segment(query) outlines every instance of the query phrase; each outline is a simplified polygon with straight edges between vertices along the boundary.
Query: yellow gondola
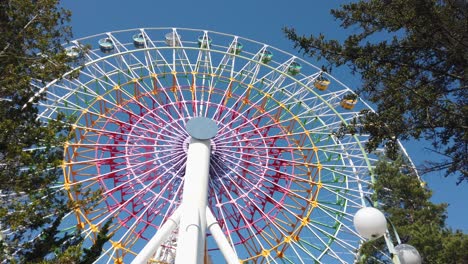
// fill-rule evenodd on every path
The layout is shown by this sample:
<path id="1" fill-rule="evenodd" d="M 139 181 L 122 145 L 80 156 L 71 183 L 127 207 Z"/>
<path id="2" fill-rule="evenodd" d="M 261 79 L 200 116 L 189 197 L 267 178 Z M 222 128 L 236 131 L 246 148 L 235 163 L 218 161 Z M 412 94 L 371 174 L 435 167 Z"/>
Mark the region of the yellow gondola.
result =
<path id="1" fill-rule="evenodd" d="M 325 91 L 328 87 L 330 83 L 331 82 L 327 79 L 322 77 L 320 77 L 315 80 L 314 85 L 318 90 Z"/>

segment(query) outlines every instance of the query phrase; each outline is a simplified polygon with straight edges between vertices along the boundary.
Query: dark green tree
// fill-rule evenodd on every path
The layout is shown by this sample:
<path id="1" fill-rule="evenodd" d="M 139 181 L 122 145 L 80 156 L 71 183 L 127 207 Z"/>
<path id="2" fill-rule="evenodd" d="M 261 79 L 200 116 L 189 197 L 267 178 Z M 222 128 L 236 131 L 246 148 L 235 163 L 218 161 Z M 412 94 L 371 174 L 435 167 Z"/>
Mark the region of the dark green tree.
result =
<path id="1" fill-rule="evenodd" d="M 61 120 L 53 120 L 47 124 L 37 119 L 38 109 L 31 103 L 43 99 L 44 94 L 38 94 L 39 88 L 49 81 L 59 77 L 68 70 L 67 62 L 69 61 L 60 44 L 71 37 L 70 29 L 66 24 L 70 17 L 70 13 L 57 7 L 58 1 L 47 0 L 31 1 L 12 0 L 0 2 L 0 187 L 1 197 L 0 218 L 1 230 L 5 231 L 1 245 L 0 259 L 9 259 L 23 250 L 18 246 L 38 235 L 42 227 L 52 223 L 55 219 L 49 215 L 59 215 L 66 206 L 63 194 L 48 187 L 56 181 L 63 155 L 60 146 L 68 133 L 68 129 Z"/>
<path id="2" fill-rule="evenodd" d="M 62 45 L 71 39 L 71 29 L 68 24 L 71 14 L 68 10 L 60 9 L 59 0 L 8 0 L 0 2 L 0 260 L 27 262 L 41 261 L 50 254 L 65 252 L 66 256 L 76 256 L 79 245 L 73 242 L 78 234 L 60 234 L 58 228 L 63 215 L 77 205 L 68 202 L 64 193 L 52 187 L 56 185 L 60 174 L 63 157 L 63 144 L 70 132 L 68 121 L 59 114 L 55 119 L 45 122 L 38 118 L 38 109 L 34 103 L 45 99 L 45 94 L 40 89 L 50 81 L 61 78 L 65 72 L 70 70 L 69 63 L 76 63 L 66 53 Z M 68 245 L 71 250 L 62 247 L 63 244 Z"/>
<path id="3" fill-rule="evenodd" d="M 111 220 L 106 222 L 99 232 L 95 241 L 92 247 L 88 249 L 84 249 L 85 256 L 84 254 L 84 256 L 79 263 L 82 264 L 90 264 L 94 263 L 94 261 L 98 259 L 101 253 L 104 244 L 109 240 L 111 236 L 108 235 L 110 225 L 112 222 Z"/>
<path id="4" fill-rule="evenodd" d="M 92 246 L 88 249 L 82 249 L 82 237 L 76 233 L 69 236 L 72 239 L 66 238 L 68 239 L 60 238 L 63 243 L 61 249 L 55 249 L 55 257 L 50 257 L 46 260 L 44 260 L 47 256 L 40 252 L 40 247 L 35 247 L 39 249 L 36 253 L 37 258 L 33 259 L 29 258 L 25 258 L 21 261 L 28 263 L 55 264 L 93 264 L 100 256 L 104 245 L 112 236 L 108 234 L 110 226 L 112 223 L 112 219 L 104 224 L 100 230 Z M 45 236 L 41 241 L 41 245 L 48 247 L 45 243 L 47 238 Z M 55 241 L 50 241 L 53 245 L 57 245 Z M 26 255 L 26 257 L 30 257 L 31 255 Z M 51 252 L 49 250 L 45 252 Z"/>
<path id="5" fill-rule="evenodd" d="M 42 261 L 52 252 L 56 251 L 58 245 L 62 246 L 66 245 L 67 249 L 69 247 L 68 243 L 73 243 L 73 245 L 77 245 L 81 240 L 79 234 L 66 234 L 62 236 L 58 236 L 58 228 L 64 215 L 63 211 L 54 221 L 49 227 L 42 230 L 41 234 L 37 237 L 31 242 L 25 244 L 29 244 L 27 247 L 32 249 L 25 252 L 21 259 L 24 262 L 29 262 L 33 263 Z M 75 235 L 76 239 L 72 240 Z"/>
<path id="6" fill-rule="evenodd" d="M 378 201 L 381 209 L 396 229 L 402 243 L 409 244 L 417 248 L 423 259 L 423 263 L 440 264 L 461 264 L 468 263 L 468 236 L 459 231 L 454 232 L 445 226 L 446 212 L 446 204 L 436 205 L 430 201 L 431 191 L 424 187 L 418 178 L 413 174 L 413 170 L 403 158 L 399 157 L 396 161 L 383 160 L 378 163 L 374 172 L 377 179 L 373 187 L 375 192 L 373 200 Z M 385 245 L 383 238 L 365 243 L 359 251 L 362 257 L 361 263 L 374 263 L 391 262 L 382 257 L 381 252 L 388 252 Z M 395 235 L 390 231 L 393 241 L 397 241 Z"/>
<path id="7" fill-rule="evenodd" d="M 453 174 L 458 176 L 458 183 L 468 180 L 468 148 L 467 144 L 468 112 L 467 86 L 468 68 L 468 2 L 461 0 L 369 0 L 367 1 L 352 1 L 331 12 L 334 17 L 341 22 L 341 27 L 352 31 L 344 41 L 328 40 L 323 34 L 306 36 L 300 35 L 292 28 L 284 28 L 285 33 L 298 49 L 306 55 L 323 59 L 329 63 L 325 68 L 330 71 L 333 67 L 347 65 L 362 78 L 362 84 L 357 89 L 358 94 L 376 105 L 376 112 L 364 111 L 360 131 L 371 135 L 367 148 L 369 152 L 384 144 L 390 157 L 396 159 L 398 150 L 396 139 L 424 139 L 432 143 L 431 149 L 438 154 L 436 159 L 427 162 L 422 171 L 442 171 L 448 175 Z"/>

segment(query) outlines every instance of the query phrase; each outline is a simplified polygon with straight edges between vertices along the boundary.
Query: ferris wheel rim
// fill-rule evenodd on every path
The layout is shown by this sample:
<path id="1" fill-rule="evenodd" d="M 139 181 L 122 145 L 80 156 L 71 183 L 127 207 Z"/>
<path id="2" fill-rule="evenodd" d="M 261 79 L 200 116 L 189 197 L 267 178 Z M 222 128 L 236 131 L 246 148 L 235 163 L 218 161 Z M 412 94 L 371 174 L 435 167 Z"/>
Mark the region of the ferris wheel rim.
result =
<path id="1" fill-rule="evenodd" d="M 332 233 L 328 233 L 331 231 L 326 231 L 324 227 L 320 227 L 315 223 L 305 223 L 304 227 L 308 227 L 315 236 L 320 240 L 323 239 L 320 237 L 329 237 L 325 239 L 325 240 L 330 238 L 329 242 L 321 242 L 325 247 L 319 255 L 311 255 L 314 260 L 319 262 L 325 254 L 329 254 L 329 251 L 332 251 L 332 257 L 337 259 L 343 261 L 331 248 L 330 246 L 334 239 L 338 239 L 338 233 L 345 229 L 347 229 L 343 231 L 356 235 L 354 231 L 348 226 L 346 226 L 345 221 L 348 221 L 351 216 L 350 212 L 347 211 L 348 203 L 355 203 L 350 206 L 357 206 L 361 205 L 353 200 L 358 200 L 357 193 L 363 194 L 363 190 L 352 194 L 357 196 L 350 200 L 347 195 L 351 195 L 343 192 L 334 190 L 334 189 L 340 189 L 347 190 L 351 187 L 349 182 L 358 182 L 362 180 L 358 177 L 352 179 L 352 175 L 348 180 L 347 175 L 344 174 L 349 172 L 345 170 L 341 172 L 337 172 L 337 174 L 341 174 L 342 177 L 346 177 L 346 179 L 343 186 L 337 184 L 331 183 L 323 183 L 321 188 L 323 188 L 323 192 L 328 193 L 329 197 L 336 193 L 336 197 L 344 199 L 344 205 L 338 205 L 343 207 L 343 211 L 339 211 L 336 207 L 325 205 L 321 209 L 319 205 L 317 210 L 322 210 L 324 213 L 324 217 L 329 217 L 331 220 L 334 216 L 338 219 L 338 215 L 333 216 L 334 210 L 338 211 L 343 214 L 343 219 L 337 220 L 336 219 L 337 226 Z M 114 31 L 85 37 L 77 39 L 73 41 L 74 45 L 81 45 L 79 41 L 83 41 L 91 39 L 97 39 L 103 36 L 106 36 L 112 38 L 114 34 L 122 33 L 139 32 L 143 33 L 150 30 L 155 30 L 161 32 L 167 30 L 178 31 L 182 31 L 187 30 L 193 32 L 202 32 L 205 34 L 218 34 L 224 36 L 230 37 L 244 41 L 248 41 L 253 42 L 266 49 L 267 47 L 277 52 L 281 52 L 291 59 L 291 61 L 299 61 L 307 67 L 311 67 L 321 74 L 327 75 L 325 76 L 330 79 L 340 86 L 343 92 L 340 94 L 344 94 L 344 91 L 349 92 L 353 91 L 350 88 L 343 84 L 332 75 L 324 72 L 314 65 L 302 59 L 285 52 L 272 46 L 259 42 L 245 38 L 239 37 L 235 35 L 227 34 L 213 31 L 193 29 L 181 28 L 173 28 L 159 27 L 157 28 L 150 28 L 130 29 Z M 227 49 L 222 50 L 210 49 L 211 47 L 207 49 L 200 47 L 184 47 L 182 46 L 178 47 L 174 46 L 170 47 L 164 47 L 154 46 L 150 48 L 146 47 L 137 49 L 133 49 L 127 50 L 122 52 L 120 51 L 109 54 L 98 55 L 97 59 L 87 61 L 83 66 L 83 68 L 89 67 L 93 65 L 97 65 L 98 63 L 105 62 L 115 59 L 122 58 L 127 55 L 133 55 L 133 53 L 142 52 L 163 51 L 167 50 L 176 52 L 177 51 L 206 51 L 214 54 L 218 54 L 226 56 L 230 54 Z M 240 59 L 243 59 L 247 63 L 251 63 L 256 65 L 260 65 L 271 72 L 276 73 L 286 78 L 290 78 L 291 79 L 309 92 L 311 92 L 315 98 L 317 98 L 329 108 L 330 108 L 332 112 L 339 117 L 341 121 L 345 124 L 348 119 L 346 119 L 341 116 L 341 112 L 338 111 L 336 102 L 332 103 L 328 102 L 326 98 L 322 97 L 321 93 L 306 85 L 300 82 L 299 78 L 294 77 L 289 75 L 285 70 L 280 69 L 278 65 L 281 65 L 281 63 L 275 64 L 277 66 L 274 67 L 266 64 L 262 64 L 259 60 L 253 57 L 255 53 L 251 52 L 250 51 L 249 56 L 236 54 L 235 56 Z M 281 248 L 285 248 L 288 246 L 284 246 L 290 242 L 283 242 L 288 239 L 292 239 L 291 243 L 296 246 L 292 247 L 294 251 L 299 250 L 305 251 L 300 245 L 301 241 L 299 237 L 297 241 L 293 241 L 297 238 L 291 236 L 294 234 L 301 232 L 296 230 L 303 229 L 301 228 L 291 230 L 291 235 L 285 235 L 284 241 L 280 242 L 275 246 L 272 246 L 268 249 L 264 249 L 254 254 L 258 255 L 250 255 L 250 259 L 253 259 L 263 257 L 268 260 L 275 262 L 274 258 L 269 255 L 271 251 Z M 129 146 L 142 147 L 142 148 L 151 146 L 147 144 L 141 144 L 141 146 L 134 144 L 130 144 L 134 141 L 137 142 L 138 140 L 142 140 L 142 136 L 138 136 L 133 139 L 129 136 L 128 136 L 125 144 L 123 145 L 125 149 L 125 153 L 126 165 L 131 164 L 133 156 L 131 157 L 130 155 L 138 156 L 138 152 L 134 153 L 138 150 L 129 150 Z M 178 107 L 177 104 L 181 104 L 185 111 L 191 107 L 199 101 L 191 99 L 193 100 L 191 101 L 188 99 L 169 101 L 167 105 L 163 106 L 162 104 L 159 105 L 162 112 L 171 112 L 167 109 L 173 109 L 172 111 L 177 111 L 179 110 L 174 110 Z M 342 143 L 340 139 L 332 137 L 330 140 L 330 146 L 335 145 L 333 146 L 339 145 L 342 150 L 332 150 L 333 147 L 325 146 L 331 150 L 326 150 L 330 153 L 337 152 L 341 151 L 342 155 L 348 158 L 353 158 L 353 155 L 358 155 L 352 152 L 349 152 L 344 144 L 354 144 L 352 143 Z M 361 170 L 366 167 L 371 167 L 370 160 L 367 155 L 362 144 L 361 145 L 361 140 L 357 135 L 353 135 L 350 140 L 354 140 L 355 144 L 359 147 L 362 158 L 367 163 L 356 169 L 352 163 L 348 166 L 352 166 L 354 170 Z M 250 223 L 254 226 L 257 222 L 265 220 L 270 222 L 272 224 L 266 224 L 265 228 L 269 228 L 272 230 L 276 228 L 279 233 L 282 228 L 275 227 L 274 218 L 275 216 L 270 215 L 269 212 L 272 212 L 275 208 L 275 207 L 269 211 L 265 215 L 265 212 L 261 212 L 260 214 L 264 213 L 264 218 L 258 219 Z M 286 131 L 282 124 L 287 122 L 285 121 L 278 122 L 280 123 L 280 127 L 278 131 L 282 131 L 283 135 L 286 139 L 288 147 L 295 150 L 301 149 L 302 147 L 295 143 L 290 140 L 288 136 L 294 137 L 294 134 L 290 135 L 286 135 Z M 171 117 L 171 122 L 175 122 L 176 127 L 182 129 L 189 117 L 194 117 L 198 115 L 186 115 L 182 113 L 178 113 L 179 115 L 179 119 L 172 119 Z M 128 87 L 134 85 L 136 86 L 139 85 L 145 86 L 144 80 L 138 80 L 134 81 L 129 79 L 127 83 L 120 85 L 119 83 L 117 90 L 121 89 L 129 94 Z M 137 133 L 150 133 L 150 129 L 145 132 L 142 129 L 142 125 L 132 125 L 130 129 L 123 132 L 126 132 L 130 135 Z M 104 100 L 95 98 L 95 100 L 90 103 L 87 108 L 87 113 L 93 112 L 97 110 L 92 108 L 97 108 L 97 105 L 101 103 L 101 100 L 105 105 L 105 100 L 110 100 L 108 98 Z M 53 89 L 55 85 L 60 81 L 55 79 L 54 81 L 41 88 L 38 93 L 38 95 L 45 92 L 47 93 L 49 89 Z M 117 106 L 119 107 L 110 109 L 109 111 L 116 111 L 111 114 L 116 116 L 122 113 L 118 112 L 125 109 L 121 106 Z M 106 126 L 111 126 L 111 122 L 107 120 L 105 124 L 100 128 L 95 129 L 100 130 L 99 133 L 106 133 Z M 178 204 L 174 200 L 176 198 L 178 191 L 176 191 L 176 195 L 172 198 L 164 199 L 172 206 Z M 80 127 L 79 120 L 84 119 L 86 115 L 83 110 L 80 116 L 75 123 L 75 127 Z M 149 117 L 150 121 L 144 126 L 150 126 L 155 125 L 157 118 L 155 117 Z M 176 71 L 174 72 L 167 73 L 168 77 L 178 78 L 181 73 Z M 187 90 L 190 90 L 190 86 L 183 86 L 178 84 L 178 85 L 182 95 L 182 90 L 188 94 Z M 234 242 L 232 237 L 229 238 L 232 244 L 237 244 L 247 243 L 249 239 L 245 240 L 240 240 L 236 243 Z M 341 238 L 338 243 L 342 243 L 341 247 L 345 248 L 348 247 L 346 240 Z M 222 145 L 220 145 L 222 142 L 215 143 L 214 146 L 217 151 L 222 151 Z M 328 125 L 327 120 L 320 117 L 318 122 L 320 122 L 324 127 Z M 95 152 L 95 160 L 99 160 L 98 153 L 101 158 L 105 158 L 103 150 L 102 153 Z M 141 118 L 151 116 L 152 112 L 141 112 Z M 163 93 L 170 94 L 169 86 L 161 88 Z M 113 74 L 108 75 L 108 71 L 102 73 L 102 77 L 111 78 L 113 77 Z M 263 152 L 259 152 L 254 155 L 249 152 L 244 152 L 253 157 L 257 156 L 260 157 Z M 246 108 L 253 108 L 254 102 L 251 102 L 250 106 L 248 102 L 244 104 Z M 129 104 L 134 103 L 132 98 L 127 95 L 127 103 Z M 91 86 L 90 83 L 95 80 L 91 78 L 88 83 L 84 83 L 84 87 Z M 216 107 L 217 110 L 224 109 L 220 101 Z M 153 140 L 154 134 L 150 134 L 145 138 L 148 140 Z M 307 144 L 312 144 L 310 148 L 315 147 L 314 142 L 309 136 L 310 142 Z M 154 72 L 149 71 L 148 79 L 153 78 L 152 74 L 157 74 Z M 206 101 L 206 113 L 208 113 L 210 102 Z M 249 134 L 251 137 L 246 139 L 253 141 L 257 140 L 257 138 Z M 370 109 L 367 104 L 367 103 L 361 100 L 361 105 Z M 98 139 L 95 144 L 98 148 L 100 146 L 97 143 L 103 135 L 99 134 Z M 255 92 L 261 95 L 262 94 L 259 90 L 262 88 L 254 88 Z M 191 73 L 195 79 L 195 76 L 203 75 L 203 73 Z M 300 122 L 298 126 L 302 126 L 304 131 L 309 131 Z M 265 142 L 270 139 L 264 135 L 262 139 Z M 119 74 L 122 69 L 116 67 L 115 71 Z M 239 81 L 239 87 L 246 86 L 243 82 Z M 256 146 L 256 151 L 261 151 L 262 146 Z M 299 218 L 295 220 L 297 221 L 296 226 L 300 226 L 299 220 L 304 220 Z M 75 69 L 74 69 L 64 75 L 65 77 L 71 74 Z M 343 160 L 340 166 L 344 167 L 347 165 Z M 241 95 L 237 95 L 237 101 L 241 101 Z M 313 232 L 312 230 L 317 230 L 316 232 L 320 233 L 325 234 L 324 236 Z M 214 78 L 218 78 L 214 73 L 209 77 Z M 168 213 L 166 213 L 161 221 L 168 217 Z M 291 156 L 294 157 L 295 153 L 292 149 L 291 152 Z M 82 147 L 89 143 L 79 143 Z M 90 228 L 92 229 L 92 221 L 89 221 L 86 219 L 90 224 Z M 291 184 L 299 184 L 292 181 L 288 187 L 291 187 Z M 98 53 L 99 53 L 99 48 L 92 51 Z M 146 90 L 147 93 L 150 98 L 153 96 Z M 105 145 L 110 148 L 113 147 L 112 144 Z M 219 213 L 221 216 L 224 212 L 220 209 Z M 140 214 L 138 219 L 142 218 L 144 214 Z M 102 112 L 101 115 L 106 115 L 108 112 Z M 337 166 L 341 163 L 338 162 L 332 166 Z M 238 205 L 237 209 L 241 210 L 243 208 Z M 253 130 L 258 130 L 260 129 L 254 126 Z M 139 185 L 144 185 L 146 184 L 140 181 Z M 135 98 L 137 98 L 136 93 L 137 89 L 135 87 Z M 180 141 L 182 139 L 178 138 L 176 134 L 175 138 Z M 139 172 L 133 172 L 135 177 Z M 270 125 L 269 121 L 264 121 L 262 121 Z M 260 227 L 259 233 L 264 231 Z M 226 157 L 230 157 L 231 154 L 226 154 Z M 148 65 L 143 65 L 142 63 L 142 67 L 148 67 Z M 76 157 L 80 157 L 81 153 L 76 155 Z M 232 216 L 232 213 L 226 212 L 227 214 Z M 224 124 L 225 129 L 229 124 Z M 164 134 L 164 136 L 169 137 L 169 134 Z M 251 236 L 256 236 L 254 231 Z M 213 44 L 213 47 L 217 47 L 217 44 Z M 118 99 L 114 102 L 118 105 Z M 280 108 L 287 109 L 280 105 L 279 109 Z M 127 110 L 131 110 L 130 106 L 129 108 L 124 108 Z M 248 115 L 242 118 L 248 119 Z M 107 141 L 113 141 L 110 137 Z M 149 154 L 143 154 L 150 158 Z M 231 156 L 240 160 L 242 159 L 237 157 Z M 118 221 L 124 225 L 127 223 Z M 305 214 L 308 216 L 312 210 L 311 211 Z M 325 166 L 326 171 L 330 169 Z M 298 102 L 294 97 L 293 101 Z M 287 196 L 286 191 L 283 197 Z M 216 200 L 220 197 L 215 197 L 214 200 Z M 113 93 L 109 89 L 108 93 Z M 285 112 L 290 112 L 288 108 Z M 154 140 L 159 140 L 157 136 Z M 280 159 L 275 159 L 280 163 Z M 268 170 L 266 165 L 264 170 Z M 221 219 L 226 219 L 223 215 Z M 126 234 L 131 231 L 128 228 L 128 230 Z M 134 244 L 129 243 L 130 246 L 133 246 Z M 147 87 L 142 90 L 148 89 L 150 87 Z M 267 196 L 266 191 L 263 195 Z M 292 210 L 289 214 L 293 215 Z M 123 242 L 120 240 L 115 243 Z M 124 43 L 121 45 L 125 45 L 129 43 Z M 130 70 L 138 69 L 136 67 Z M 243 140 L 239 139 L 237 140 L 240 142 Z M 354 172 L 356 175 L 360 172 Z M 130 67 L 133 65 L 128 65 L 126 66 Z M 78 85 L 75 89 L 79 89 Z M 135 159 L 135 163 L 139 160 Z M 294 167 L 290 170 L 294 171 Z M 244 196 L 244 197 L 248 197 L 248 194 Z M 249 201 L 255 202 L 255 200 L 251 200 Z M 268 239 L 264 237 L 260 239 Z M 271 121 L 272 123 L 277 122 L 275 121 Z M 93 129 L 89 128 L 90 132 Z M 324 140 L 319 137 L 319 140 Z M 300 147 L 295 147 L 296 144 Z M 265 147 L 266 150 L 270 147 Z M 330 154 L 331 157 L 335 154 Z M 260 199 L 256 196 L 253 196 L 258 199 Z M 119 197 L 114 199 L 119 200 Z M 192 43 L 196 41 L 193 39 Z M 236 153 L 235 152 L 231 150 L 232 153 Z M 262 95 L 265 96 L 266 92 Z M 372 182 L 373 178 L 369 181 Z M 152 189 L 151 192 L 155 193 Z M 111 207 L 109 204 L 106 206 Z M 319 75 L 315 75 L 316 78 Z M 67 98 L 63 100 L 69 100 Z M 53 103 L 49 104 L 53 106 Z M 217 105 L 214 102 L 213 105 Z M 135 122 L 141 122 L 139 120 Z M 96 123 L 100 123 L 97 120 Z M 168 131 L 163 133 L 169 133 Z M 179 148 L 183 150 L 183 147 Z M 132 188 L 136 188 L 134 185 Z M 145 209 L 149 211 L 149 208 Z M 274 231 L 268 231 L 273 233 Z M 321 169 L 317 170 L 320 172 Z M 94 113 L 95 115 L 98 111 Z M 45 118 L 47 116 L 42 116 Z M 157 150 L 152 150 L 155 152 Z M 137 204 L 136 206 L 141 206 Z M 111 247 L 109 250 L 113 249 Z M 297 253 L 299 257 L 299 253 L 295 252 Z M 260 52 L 259 50 L 256 52 Z M 226 188 L 225 186 L 222 188 Z M 248 225 L 246 222 L 246 226 Z M 115 247 L 113 250 L 115 251 Z M 225 140 L 229 141 L 228 139 Z M 280 198 L 285 199 L 287 198 Z M 330 214 L 327 216 L 325 215 Z M 245 217 L 244 215 L 241 216 Z"/>

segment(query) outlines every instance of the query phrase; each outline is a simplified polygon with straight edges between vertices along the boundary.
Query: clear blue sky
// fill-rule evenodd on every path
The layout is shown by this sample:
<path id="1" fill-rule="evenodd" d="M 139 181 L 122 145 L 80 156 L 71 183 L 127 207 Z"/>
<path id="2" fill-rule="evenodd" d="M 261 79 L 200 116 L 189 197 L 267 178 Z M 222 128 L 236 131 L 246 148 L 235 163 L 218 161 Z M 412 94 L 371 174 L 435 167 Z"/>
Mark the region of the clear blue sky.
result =
<path id="1" fill-rule="evenodd" d="M 289 1 L 241 0 L 233 1 L 211 0 L 190 1 L 186 0 L 173 1 L 137 0 L 133 1 L 115 0 L 81 0 L 79 1 L 63 1 L 63 5 L 73 12 L 72 25 L 75 38 L 116 30 L 146 27 L 183 27 L 204 29 L 233 34 L 266 43 L 294 54 L 298 53 L 292 49 L 292 44 L 283 35 L 281 28 L 285 26 L 293 26 L 300 32 L 317 34 L 321 32 L 330 38 L 344 39 L 345 33 L 330 14 L 328 10 L 348 1 L 317 1 L 305 0 Z M 433 201 L 437 203 L 445 202 L 449 204 L 448 223 L 451 227 L 468 232 L 467 209 L 466 202 L 468 195 L 466 184 L 456 187 L 454 178 L 447 179 L 438 173 L 424 176 L 434 194 Z M 430 152 L 426 150 L 417 142 L 410 142 L 405 145 L 410 155 L 417 164 L 432 157 Z M 345 70 L 341 69 L 332 74 L 353 89 L 359 86 L 359 81 Z M 307 59 L 313 63 L 313 59 Z"/>

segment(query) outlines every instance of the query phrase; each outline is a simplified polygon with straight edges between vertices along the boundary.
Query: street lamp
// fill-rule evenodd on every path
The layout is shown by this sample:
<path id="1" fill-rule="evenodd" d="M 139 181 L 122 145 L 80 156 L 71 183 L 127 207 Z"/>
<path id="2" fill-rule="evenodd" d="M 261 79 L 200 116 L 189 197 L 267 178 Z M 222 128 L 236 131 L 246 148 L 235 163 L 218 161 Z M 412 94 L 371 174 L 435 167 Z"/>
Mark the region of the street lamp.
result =
<path id="1" fill-rule="evenodd" d="M 377 209 L 372 207 L 363 207 L 355 214 L 353 223 L 358 233 L 363 237 L 367 239 L 375 239 L 380 237 L 384 235 L 387 230 L 387 222 L 385 217 L 383 213 Z"/>
<path id="2" fill-rule="evenodd" d="M 390 223 L 393 228 L 398 245 L 394 247 L 387 230 L 387 219 L 381 211 L 373 207 L 363 207 L 358 210 L 354 217 L 354 225 L 357 232 L 364 238 L 372 240 L 384 236 L 388 248 L 392 256 L 393 263 L 398 264 L 421 264 L 422 262 L 421 258 L 417 250 L 412 245 L 402 244 L 396 231 L 392 224 Z"/>
<path id="3" fill-rule="evenodd" d="M 396 246 L 395 247 L 395 251 L 398 256 L 399 259 L 401 264 L 418 264 L 422 263 L 421 257 L 415 247 L 412 246 L 407 244 L 400 244 Z"/>

